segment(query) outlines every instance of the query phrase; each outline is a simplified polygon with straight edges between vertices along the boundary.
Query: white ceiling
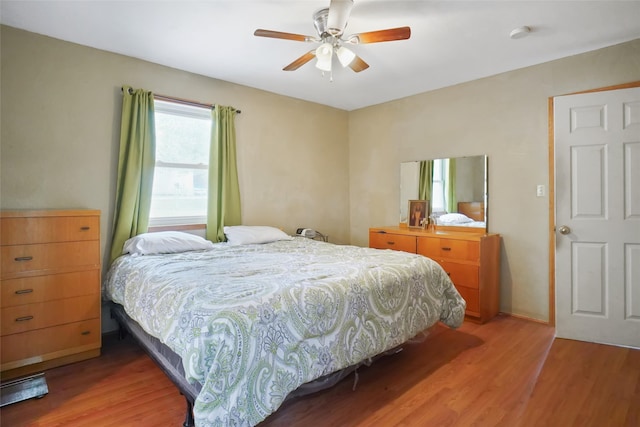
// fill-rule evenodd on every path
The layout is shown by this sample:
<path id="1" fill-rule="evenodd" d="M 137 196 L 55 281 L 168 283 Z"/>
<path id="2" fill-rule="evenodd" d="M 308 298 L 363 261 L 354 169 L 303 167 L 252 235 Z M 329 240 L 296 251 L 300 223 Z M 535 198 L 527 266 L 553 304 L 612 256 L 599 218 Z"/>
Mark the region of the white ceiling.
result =
<path id="1" fill-rule="evenodd" d="M 347 110 L 368 106 L 640 38 L 640 1 L 516 1 L 512 0 L 492 1 L 408 1 L 356 0 L 345 33 L 350 34 L 410 25 L 413 34 L 409 40 L 353 46 L 353 50 L 370 64 L 370 68 L 359 73 L 334 65 L 333 81 L 316 69 L 313 61 L 292 72 L 281 71 L 283 67 L 316 46 L 308 43 L 252 36 L 256 28 L 316 36 L 312 18 L 313 12 L 329 5 L 329 0 L 289 0 L 127 1 L 121 0 L 47 1 L 0 0 L 0 22 L 10 26 L 239 84 Z M 531 26 L 531 33 L 523 39 L 509 39 L 509 32 L 519 26 Z"/>

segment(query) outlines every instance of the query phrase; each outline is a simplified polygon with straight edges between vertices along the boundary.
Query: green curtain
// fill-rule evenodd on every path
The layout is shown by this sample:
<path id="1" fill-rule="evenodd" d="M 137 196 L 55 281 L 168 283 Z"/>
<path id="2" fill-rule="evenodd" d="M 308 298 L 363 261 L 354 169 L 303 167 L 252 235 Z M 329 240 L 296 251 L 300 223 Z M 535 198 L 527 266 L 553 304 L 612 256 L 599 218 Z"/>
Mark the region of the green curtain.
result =
<path id="1" fill-rule="evenodd" d="M 419 200 L 430 200 L 430 196 L 432 191 L 433 185 L 433 160 L 426 161 L 420 161 L 419 182 L 419 192 L 418 196 Z"/>
<path id="2" fill-rule="evenodd" d="M 448 174 L 446 183 L 447 185 L 446 189 L 447 211 L 451 213 L 458 211 L 457 205 L 456 188 L 456 159 L 448 159 Z"/>
<path id="3" fill-rule="evenodd" d="M 228 225 L 241 225 L 241 209 L 236 157 L 236 140 L 234 123 L 236 112 L 235 108 L 216 105 L 212 112 L 213 118 L 212 125 L 209 170 L 209 191 L 206 238 L 214 242 L 225 241 L 223 226 Z"/>
<path id="4" fill-rule="evenodd" d="M 155 160 L 155 136 L 154 105 L 152 92 L 140 89 L 134 90 L 128 86 L 122 86 L 123 95 L 119 155 L 117 179 L 114 221 L 110 257 L 110 262 L 114 261 L 122 252 L 123 245 L 128 238 L 147 231 L 151 201 Z"/>

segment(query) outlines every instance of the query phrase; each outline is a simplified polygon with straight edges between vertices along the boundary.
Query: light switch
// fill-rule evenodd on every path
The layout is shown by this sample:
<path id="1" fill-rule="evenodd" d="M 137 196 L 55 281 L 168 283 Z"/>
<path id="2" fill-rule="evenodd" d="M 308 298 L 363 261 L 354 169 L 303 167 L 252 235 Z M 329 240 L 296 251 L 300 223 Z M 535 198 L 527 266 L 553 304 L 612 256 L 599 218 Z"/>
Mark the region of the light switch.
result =
<path id="1" fill-rule="evenodd" d="M 537 197 L 544 197 L 545 195 L 545 185 L 537 185 Z"/>

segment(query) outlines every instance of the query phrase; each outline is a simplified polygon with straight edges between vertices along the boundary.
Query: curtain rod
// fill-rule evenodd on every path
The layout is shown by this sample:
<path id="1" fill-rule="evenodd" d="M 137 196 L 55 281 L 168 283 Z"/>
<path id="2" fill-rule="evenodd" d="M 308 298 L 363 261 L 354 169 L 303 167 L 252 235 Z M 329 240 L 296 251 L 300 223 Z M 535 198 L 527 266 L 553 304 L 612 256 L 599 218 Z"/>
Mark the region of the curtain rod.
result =
<path id="1" fill-rule="evenodd" d="M 198 107 L 211 108 L 211 109 L 216 106 L 212 104 L 206 104 L 201 102 L 195 101 L 158 94 L 154 94 L 154 98 L 163 101 L 172 102 L 180 104 L 194 106 Z M 133 94 L 133 89 L 129 87 L 129 94 Z M 241 114 L 241 110 L 236 110 L 237 114 Z M 125 90 L 122 87 L 121 90 Z"/>

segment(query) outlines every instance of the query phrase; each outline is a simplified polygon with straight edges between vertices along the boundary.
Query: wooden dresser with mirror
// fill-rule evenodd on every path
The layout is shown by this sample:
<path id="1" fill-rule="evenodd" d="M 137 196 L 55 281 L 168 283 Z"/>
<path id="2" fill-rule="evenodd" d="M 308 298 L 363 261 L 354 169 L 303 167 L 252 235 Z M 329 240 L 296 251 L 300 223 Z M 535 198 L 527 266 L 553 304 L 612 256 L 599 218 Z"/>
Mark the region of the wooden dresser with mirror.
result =
<path id="1" fill-rule="evenodd" d="M 499 312 L 500 300 L 500 253 L 501 239 L 499 235 L 488 233 L 488 158 L 484 155 L 401 162 L 400 167 L 400 226 L 369 228 L 369 246 L 374 248 L 399 250 L 424 255 L 438 262 L 449 275 L 458 290 L 467 303 L 466 312 L 467 318 L 483 323 L 491 319 Z M 426 201 L 428 207 L 426 215 L 432 214 L 438 223 L 435 232 L 408 226 L 412 203 Z"/>

